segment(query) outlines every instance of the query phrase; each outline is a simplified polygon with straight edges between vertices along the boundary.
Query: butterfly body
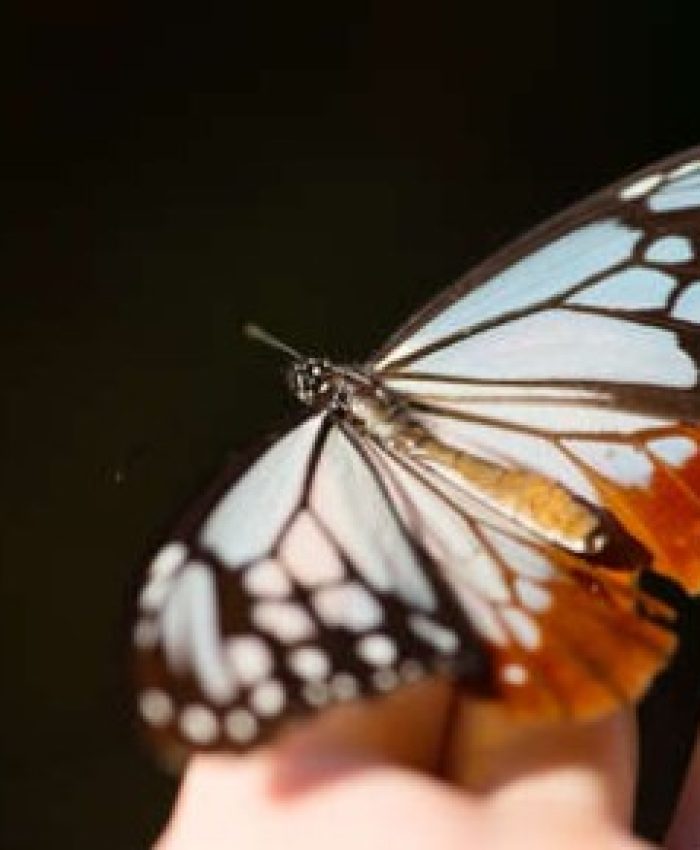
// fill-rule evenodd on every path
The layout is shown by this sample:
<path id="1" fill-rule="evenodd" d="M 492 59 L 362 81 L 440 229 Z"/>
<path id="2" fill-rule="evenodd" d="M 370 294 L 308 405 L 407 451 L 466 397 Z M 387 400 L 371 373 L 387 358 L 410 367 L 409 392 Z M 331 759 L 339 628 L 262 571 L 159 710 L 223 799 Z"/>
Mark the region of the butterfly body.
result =
<path id="1" fill-rule="evenodd" d="M 137 604 L 133 634 L 139 711 L 148 735 L 160 748 L 241 750 L 268 739 L 286 722 L 337 702 L 384 693 L 423 676 L 446 672 L 475 690 L 487 680 L 489 694 L 518 716 L 585 719 L 599 716 L 641 696 L 676 644 L 665 607 L 639 589 L 638 579 L 647 569 L 668 576 L 692 593 L 700 589 L 700 149 L 683 154 L 605 190 L 512 245 L 436 298 L 363 366 L 343 366 L 293 353 L 287 383 L 309 414 L 246 468 L 231 468 L 181 523 L 148 566 Z"/>

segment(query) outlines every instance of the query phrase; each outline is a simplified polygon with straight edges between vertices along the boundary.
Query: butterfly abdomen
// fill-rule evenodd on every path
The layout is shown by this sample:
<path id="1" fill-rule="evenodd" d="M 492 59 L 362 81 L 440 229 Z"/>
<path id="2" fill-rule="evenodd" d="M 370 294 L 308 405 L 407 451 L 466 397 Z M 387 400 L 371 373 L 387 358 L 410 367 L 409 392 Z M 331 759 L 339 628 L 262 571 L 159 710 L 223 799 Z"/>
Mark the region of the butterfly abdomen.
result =
<path id="1" fill-rule="evenodd" d="M 459 481 L 478 499 L 545 540 L 581 554 L 595 554 L 605 546 L 607 539 L 598 514 L 556 481 L 538 473 L 525 469 L 507 467 L 451 446 L 437 438 L 423 425 L 415 419 L 398 394 L 393 393 L 380 386 L 359 385 L 354 387 L 348 403 L 348 413 L 353 425 L 388 449 Z"/>

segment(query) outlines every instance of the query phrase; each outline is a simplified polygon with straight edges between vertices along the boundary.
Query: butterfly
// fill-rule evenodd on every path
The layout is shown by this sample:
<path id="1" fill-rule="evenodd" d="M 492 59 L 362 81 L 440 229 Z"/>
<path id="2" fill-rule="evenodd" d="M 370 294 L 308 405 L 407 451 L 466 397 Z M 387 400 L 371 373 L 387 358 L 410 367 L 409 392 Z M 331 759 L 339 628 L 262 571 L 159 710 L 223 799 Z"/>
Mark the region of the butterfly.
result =
<path id="1" fill-rule="evenodd" d="M 344 366 L 289 350 L 288 384 L 305 411 L 294 427 L 267 446 L 252 464 L 229 468 L 184 519 L 144 570 L 135 607 L 132 642 L 137 710 L 145 733 L 162 751 L 245 750 L 269 739 L 286 724 L 334 704 L 384 694 L 429 675 L 446 675 L 525 718 L 595 718 L 641 696 L 675 648 L 668 607 L 639 585 L 643 575 L 661 573 L 692 593 L 700 589 L 700 154 L 699 147 L 619 182 L 536 229 L 463 277 L 427 305 L 362 366 Z"/>

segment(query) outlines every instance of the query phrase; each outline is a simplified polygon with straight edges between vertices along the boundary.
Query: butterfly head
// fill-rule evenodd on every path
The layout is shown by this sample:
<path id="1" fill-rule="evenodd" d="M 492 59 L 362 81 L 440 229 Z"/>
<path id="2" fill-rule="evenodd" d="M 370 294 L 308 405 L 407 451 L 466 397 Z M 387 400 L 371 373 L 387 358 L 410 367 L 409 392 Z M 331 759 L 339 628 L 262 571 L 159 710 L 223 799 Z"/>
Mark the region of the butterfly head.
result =
<path id="1" fill-rule="evenodd" d="M 323 358 L 315 358 L 309 357 L 293 361 L 288 368 L 286 375 L 288 384 L 293 394 L 304 404 L 311 407 L 318 407 L 330 405 L 337 407 L 344 407 L 346 395 L 345 382 L 331 362 Z"/>

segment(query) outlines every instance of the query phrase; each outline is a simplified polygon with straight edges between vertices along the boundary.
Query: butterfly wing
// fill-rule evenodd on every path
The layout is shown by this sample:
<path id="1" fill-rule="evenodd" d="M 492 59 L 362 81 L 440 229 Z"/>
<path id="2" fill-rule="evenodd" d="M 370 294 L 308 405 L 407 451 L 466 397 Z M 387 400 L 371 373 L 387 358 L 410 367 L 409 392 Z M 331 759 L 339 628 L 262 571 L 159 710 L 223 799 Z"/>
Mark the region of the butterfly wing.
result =
<path id="1" fill-rule="evenodd" d="M 594 572 L 586 559 L 540 539 L 494 509 L 487 506 L 426 463 L 375 442 L 365 450 L 381 477 L 406 528 L 425 552 L 461 606 L 464 620 L 477 634 L 489 656 L 489 696 L 506 703 L 514 716 L 542 719 L 592 719 L 640 697 L 674 648 L 675 640 L 669 629 L 669 610 L 635 588 L 635 567 L 607 569 L 599 562 Z"/>
<path id="2" fill-rule="evenodd" d="M 231 470 L 149 564 L 139 597 L 133 636 L 139 711 L 149 737 L 171 756 L 195 748 L 244 749 L 270 736 L 283 722 L 331 702 L 388 690 L 401 682 L 441 669 L 481 683 L 486 672 L 491 691 L 517 710 L 540 716 L 592 717 L 640 694 L 672 650 L 673 640 L 661 624 L 667 612 L 635 587 L 643 559 L 610 569 L 541 539 L 420 464 L 320 414 L 302 422 L 240 474 Z M 402 396 L 415 417 L 441 442 L 508 467 L 531 469 L 561 484 L 576 497 L 613 517 L 651 558 L 653 565 L 695 591 L 700 583 L 700 494 L 698 364 L 700 360 L 700 151 L 694 151 L 617 185 L 534 232 L 458 282 L 393 337 L 368 365 L 377 378 Z"/>
<path id="3" fill-rule="evenodd" d="M 309 713 L 326 704 L 386 691 L 442 666 L 475 676 L 482 660 L 479 644 L 437 571 L 426 567 L 427 555 L 408 533 L 383 484 L 353 436 L 321 413 L 300 423 L 241 474 L 228 472 L 195 512 L 189 515 L 148 566 L 138 601 L 133 637 L 139 712 L 149 738 L 172 758 L 192 748 L 244 749 L 266 739 L 286 720 Z M 442 644 L 435 646 L 435 634 L 442 635 Z"/>
<path id="4" fill-rule="evenodd" d="M 555 480 L 582 499 L 611 513 L 650 553 L 654 570 L 672 577 L 693 592 L 700 587 L 700 148 L 645 170 L 609 188 L 529 234 L 456 283 L 401 329 L 371 361 L 371 369 L 389 388 L 402 393 L 416 417 L 440 439 L 460 449 L 511 466 L 530 468 Z"/>

